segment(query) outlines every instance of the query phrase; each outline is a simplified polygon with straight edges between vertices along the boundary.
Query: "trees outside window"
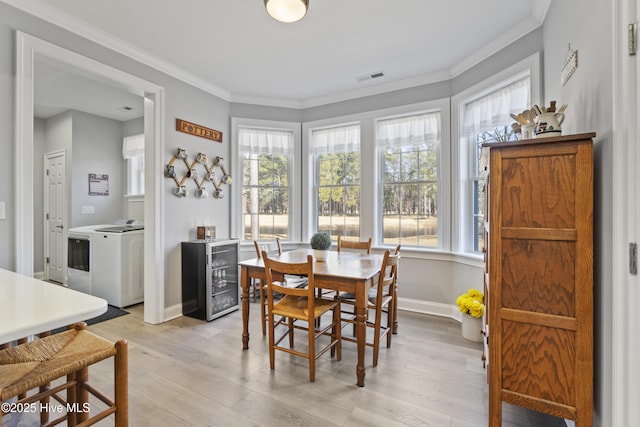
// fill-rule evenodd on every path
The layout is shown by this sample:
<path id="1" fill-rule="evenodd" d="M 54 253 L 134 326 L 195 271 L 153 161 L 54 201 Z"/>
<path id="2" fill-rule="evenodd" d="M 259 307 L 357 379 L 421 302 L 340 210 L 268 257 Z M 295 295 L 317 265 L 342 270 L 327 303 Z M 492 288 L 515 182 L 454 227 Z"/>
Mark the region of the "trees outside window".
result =
<path id="1" fill-rule="evenodd" d="M 352 240 L 359 240 L 360 232 L 360 199 L 361 181 L 360 124 L 352 124 L 328 128 L 311 130 L 311 151 L 314 161 L 316 173 L 315 179 L 317 214 L 316 230 L 327 232 L 335 241 L 339 235 Z"/>
<path id="2" fill-rule="evenodd" d="M 244 240 L 271 240 L 277 238 L 284 240 L 290 238 L 290 213 L 292 181 L 290 177 L 292 168 L 294 136 L 292 131 L 277 129 L 245 127 L 238 127 L 238 136 L 242 174 L 242 235 Z"/>
<path id="3" fill-rule="evenodd" d="M 440 247 L 439 237 L 438 214 L 440 180 L 439 167 L 440 126 L 440 112 L 433 112 L 381 120 L 377 122 L 376 140 L 380 150 L 383 188 L 382 197 L 382 243 L 392 245 L 400 244 L 409 246 L 428 247 Z"/>

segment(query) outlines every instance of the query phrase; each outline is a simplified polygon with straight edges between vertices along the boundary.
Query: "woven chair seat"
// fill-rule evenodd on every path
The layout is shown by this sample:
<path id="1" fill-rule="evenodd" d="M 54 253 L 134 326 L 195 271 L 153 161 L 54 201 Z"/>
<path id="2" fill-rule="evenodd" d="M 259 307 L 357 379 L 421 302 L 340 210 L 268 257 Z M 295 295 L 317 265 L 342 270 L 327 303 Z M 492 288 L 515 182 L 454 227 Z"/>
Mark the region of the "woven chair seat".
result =
<path id="1" fill-rule="evenodd" d="M 18 346 L 5 349 L 0 351 L 0 400 L 4 400 L 77 371 L 99 361 L 115 356 L 117 351 L 113 343 L 86 330 L 79 330 L 73 329 Z"/>
<path id="2" fill-rule="evenodd" d="M 41 334 L 41 338 L 30 342 L 18 341 L 18 345 L 0 350 L 0 402 L 17 396 L 17 404 L 28 404 L 39 400 L 41 405 L 48 404 L 50 397 L 64 405 L 83 405 L 89 402 L 90 395 L 103 402 L 107 407 L 100 411 L 83 411 L 67 410 L 54 420 L 49 420 L 49 411 L 40 412 L 40 424 L 44 426 L 55 426 L 66 419 L 69 426 L 81 425 L 82 427 L 93 425 L 111 415 L 115 415 L 115 427 L 124 427 L 128 426 L 128 352 L 126 339 L 113 343 L 86 330 L 86 324 L 81 321 L 65 332 L 53 335 Z M 90 365 L 114 356 L 114 399 L 109 398 L 88 382 Z M 66 378 L 67 381 L 50 388 L 51 381 Z M 0 414 L 0 427 L 5 413 L 4 407 Z M 66 390 L 66 401 L 59 393 Z"/>
<path id="3" fill-rule="evenodd" d="M 273 311 L 274 315 L 289 317 L 302 320 L 308 319 L 307 298 L 303 297 L 286 296 L 274 304 L 274 308 Z M 331 310 L 336 306 L 335 302 L 319 298 L 315 299 L 314 313 L 313 317 L 316 318 Z"/>

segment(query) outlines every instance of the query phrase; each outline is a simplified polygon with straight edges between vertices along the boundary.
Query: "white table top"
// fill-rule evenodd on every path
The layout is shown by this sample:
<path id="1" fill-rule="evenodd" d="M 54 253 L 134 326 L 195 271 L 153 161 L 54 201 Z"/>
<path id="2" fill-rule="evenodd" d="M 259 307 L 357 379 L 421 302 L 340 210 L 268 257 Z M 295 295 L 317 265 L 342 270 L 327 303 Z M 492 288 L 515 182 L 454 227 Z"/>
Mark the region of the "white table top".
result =
<path id="1" fill-rule="evenodd" d="M 17 339 L 47 331 L 92 318 L 107 311 L 107 302 L 103 299 L 67 288 L 22 275 L 6 270 L 0 269 L 0 343 L 10 342 Z"/>

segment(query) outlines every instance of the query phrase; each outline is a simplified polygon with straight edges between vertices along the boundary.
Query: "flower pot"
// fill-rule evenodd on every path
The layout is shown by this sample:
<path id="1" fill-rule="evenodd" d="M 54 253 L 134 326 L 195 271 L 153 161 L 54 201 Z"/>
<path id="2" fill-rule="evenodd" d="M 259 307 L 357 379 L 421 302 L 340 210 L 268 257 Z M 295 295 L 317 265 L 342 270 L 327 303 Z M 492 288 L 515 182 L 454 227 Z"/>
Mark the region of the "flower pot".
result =
<path id="1" fill-rule="evenodd" d="M 468 314 L 462 314 L 462 336 L 466 339 L 475 342 L 482 342 L 482 318 L 477 318 L 472 316 Z"/>
<path id="2" fill-rule="evenodd" d="M 314 256 L 317 262 L 318 261 L 325 261 L 328 255 L 329 250 L 320 250 L 314 249 Z"/>

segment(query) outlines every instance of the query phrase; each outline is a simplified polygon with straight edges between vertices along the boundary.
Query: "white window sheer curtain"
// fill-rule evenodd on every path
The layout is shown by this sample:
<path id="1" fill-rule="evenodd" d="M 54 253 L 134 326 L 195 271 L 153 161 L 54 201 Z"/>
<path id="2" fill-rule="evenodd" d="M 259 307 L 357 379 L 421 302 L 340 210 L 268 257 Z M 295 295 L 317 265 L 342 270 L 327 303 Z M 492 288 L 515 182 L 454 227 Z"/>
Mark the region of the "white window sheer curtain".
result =
<path id="1" fill-rule="evenodd" d="M 356 152 L 360 151 L 360 124 L 352 124 L 348 125 L 321 129 L 315 129 L 311 131 L 311 135 L 310 154 L 315 156 L 323 154 Z"/>
<path id="2" fill-rule="evenodd" d="M 145 160 L 144 156 L 145 146 L 145 141 L 144 134 L 128 136 L 123 138 L 123 158 L 127 160 L 127 195 L 144 195 L 145 180 L 144 178 L 145 166 Z"/>
<path id="3" fill-rule="evenodd" d="M 137 134 L 139 135 L 128 136 L 123 138 L 123 159 L 129 159 L 144 155 L 145 143 L 144 134 Z"/>
<path id="4" fill-rule="evenodd" d="M 294 136 L 292 131 L 286 130 L 259 128 L 253 128 L 243 127 L 239 128 L 238 139 L 239 149 L 241 153 L 258 155 L 263 154 L 284 155 L 288 156 L 293 152 L 294 144 Z"/>
<path id="5" fill-rule="evenodd" d="M 260 223 L 261 219 L 260 208 L 260 175 L 258 158 L 262 155 L 286 156 L 288 164 L 294 156 L 294 131 L 278 129 L 246 127 L 238 127 L 238 146 L 240 155 L 244 160 L 242 168 L 247 176 L 244 176 L 243 193 L 245 193 L 244 188 L 248 187 L 248 191 L 244 197 L 248 199 L 243 203 L 242 214 L 249 217 L 250 231 L 250 240 L 261 240 Z M 287 191 L 290 192 L 292 184 L 289 180 Z M 268 215 L 262 215 L 265 222 L 269 221 Z M 289 174 L 291 171 L 291 164 L 287 165 Z M 287 238 L 290 231 L 287 231 Z M 272 222 L 274 218 L 270 217 Z"/>
<path id="6" fill-rule="evenodd" d="M 531 86 L 530 78 L 527 74 L 526 78 L 520 78 L 515 81 L 467 103 L 463 105 L 461 137 L 468 141 L 475 141 L 476 135 L 488 131 L 492 131 L 497 127 L 507 126 L 514 121 L 510 116 L 511 113 L 517 114 L 522 112 L 526 108 L 531 108 L 530 101 Z"/>
<path id="7" fill-rule="evenodd" d="M 441 135 L 440 113 L 436 112 L 381 120 L 377 122 L 376 139 L 376 146 L 383 148 L 391 148 L 395 146 L 407 145 L 430 144 L 439 144 Z"/>

